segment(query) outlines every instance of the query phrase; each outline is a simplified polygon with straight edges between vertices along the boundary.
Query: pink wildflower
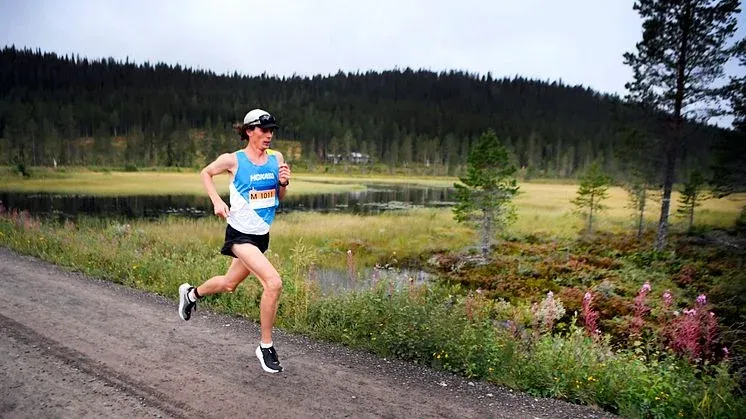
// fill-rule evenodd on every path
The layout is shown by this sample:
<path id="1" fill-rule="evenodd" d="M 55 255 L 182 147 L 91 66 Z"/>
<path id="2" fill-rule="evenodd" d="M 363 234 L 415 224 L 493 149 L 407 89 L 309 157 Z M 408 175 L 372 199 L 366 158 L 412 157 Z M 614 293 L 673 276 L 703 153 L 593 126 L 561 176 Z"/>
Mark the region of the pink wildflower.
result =
<path id="1" fill-rule="evenodd" d="M 715 314 L 709 311 L 704 309 L 706 302 L 706 296 L 703 294 L 696 298 L 696 308 L 686 309 L 683 310 L 684 316 L 678 317 L 671 322 L 667 333 L 670 339 L 669 345 L 672 349 L 694 361 L 710 358 L 714 355 L 713 347 L 717 341 L 718 327 L 717 320 Z M 727 357 L 727 351 L 724 352 Z"/>
<path id="2" fill-rule="evenodd" d="M 645 282 L 640 291 L 641 294 L 646 294 L 651 291 L 651 287 L 649 283 L 650 282 Z"/>
<path id="3" fill-rule="evenodd" d="M 589 290 L 584 296 L 582 306 L 582 311 L 585 322 L 585 327 L 586 333 L 590 336 L 594 337 L 598 336 L 600 332 L 597 327 L 597 321 L 599 314 L 592 307 L 592 295 Z"/>
<path id="4" fill-rule="evenodd" d="M 670 291 L 668 289 L 663 293 L 662 297 L 664 302 L 664 304 L 666 311 L 670 310 L 671 307 L 673 303 L 673 297 Z"/>
<path id="5" fill-rule="evenodd" d="M 634 301 L 634 316 L 631 322 L 631 335 L 639 336 L 644 323 L 643 317 L 651 310 L 646 304 L 646 297 L 651 288 L 649 283 L 645 281 Z"/>

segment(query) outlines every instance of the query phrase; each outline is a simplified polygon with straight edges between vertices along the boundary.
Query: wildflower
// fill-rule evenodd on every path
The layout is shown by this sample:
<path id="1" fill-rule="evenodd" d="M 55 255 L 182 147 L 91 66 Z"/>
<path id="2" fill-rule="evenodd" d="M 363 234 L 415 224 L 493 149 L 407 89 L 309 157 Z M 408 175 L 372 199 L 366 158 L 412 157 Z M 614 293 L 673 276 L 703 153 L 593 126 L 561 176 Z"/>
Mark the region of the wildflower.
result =
<path id="1" fill-rule="evenodd" d="M 722 350 L 723 354 L 725 358 L 728 358 L 729 354 L 729 351 L 727 347 L 723 347 Z"/>
<path id="2" fill-rule="evenodd" d="M 703 307 L 706 303 L 706 298 L 703 294 L 696 298 L 695 308 L 683 309 L 684 316 L 673 319 L 667 328 L 666 334 L 670 337 L 670 347 L 677 352 L 687 357 L 692 361 L 700 359 L 706 359 L 714 355 L 714 350 L 713 345 L 717 339 L 718 329 L 717 319 L 714 313 L 703 309 Z"/>
<path id="3" fill-rule="evenodd" d="M 645 282 L 640 291 L 640 293 L 644 293 L 646 294 L 651 291 L 651 287 L 649 283 L 650 282 Z"/>
<path id="4" fill-rule="evenodd" d="M 666 310 L 670 309 L 671 306 L 673 302 L 673 297 L 670 291 L 670 290 L 667 289 L 663 294 L 662 296 Z"/>
<path id="5" fill-rule="evenodd" d="M 590 336 L 598 336 L 600 332 L 597 327 L 597 321 L 599 314 L 592 307 L 592 295 L 589 290 L 584 296 L 582 306 L 582 311 L 585 323 L 585 327 L 586 333 Z"/>
<path id="6" fill-rule="evenodd" d="M 644 323 L 643 317 L 651 310 L 646 304 L 646 297 L 651 288 L 649 282 L 645 282 L 638 293 L 634 300 L 634 304 L 635 308 L 634 312 L 634 316 L 631 323 L 631 334 L 639 336 Z"/>

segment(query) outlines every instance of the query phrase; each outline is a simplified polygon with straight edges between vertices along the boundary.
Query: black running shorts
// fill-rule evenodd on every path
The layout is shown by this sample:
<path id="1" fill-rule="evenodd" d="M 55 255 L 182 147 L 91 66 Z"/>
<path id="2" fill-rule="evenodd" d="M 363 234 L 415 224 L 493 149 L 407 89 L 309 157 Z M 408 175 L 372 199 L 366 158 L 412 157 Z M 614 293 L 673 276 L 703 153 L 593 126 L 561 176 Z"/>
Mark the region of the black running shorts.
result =
<path id="1" fill-rule="evenodd" d="M 254 235 L 241 232 L 228 225 L 226 226 L 225 242 L 219 253 L 236 258 L 237 257 L 233 252 L 231 247 L 235 244 L 251 244 L 255 246 L 263 253 L 268 249 L 269 241 L 269 233 L 262 235 Z"/>

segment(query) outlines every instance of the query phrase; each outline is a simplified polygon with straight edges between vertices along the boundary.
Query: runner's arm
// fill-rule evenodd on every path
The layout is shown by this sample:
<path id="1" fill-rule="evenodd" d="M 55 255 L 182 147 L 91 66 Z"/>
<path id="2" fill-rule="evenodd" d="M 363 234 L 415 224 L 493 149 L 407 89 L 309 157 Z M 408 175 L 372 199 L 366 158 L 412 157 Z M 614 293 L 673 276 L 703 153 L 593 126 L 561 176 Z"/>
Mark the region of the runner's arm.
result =
<path id="1" fill-rule="evenodd" d="M 215 215 L 219 216 L 223 218 L 227 218 L 229 210 L 228 205 L 222 199 L 216 189 L 213 179 L 214 176 L 221 174 L 227 171 L 231 173 L 235 172 L 237 165 L 237 161 L 234 154 L 226 153 L 221 155 L 214 161 L 201 170 L 200 174 L 202 183 L 213 204 Z"/>
<path id="2" fill-rule="evenodd" d="M 276 152 L 277 157 L 279 166 L 279 183 L 286 183 L 290 181 L 291 172 L 288 164 L 284 161 L 284 157 L 280 152 Z M 281 200 L 285 197 L 287 187 L 279 185 L 279 199 Z"/>

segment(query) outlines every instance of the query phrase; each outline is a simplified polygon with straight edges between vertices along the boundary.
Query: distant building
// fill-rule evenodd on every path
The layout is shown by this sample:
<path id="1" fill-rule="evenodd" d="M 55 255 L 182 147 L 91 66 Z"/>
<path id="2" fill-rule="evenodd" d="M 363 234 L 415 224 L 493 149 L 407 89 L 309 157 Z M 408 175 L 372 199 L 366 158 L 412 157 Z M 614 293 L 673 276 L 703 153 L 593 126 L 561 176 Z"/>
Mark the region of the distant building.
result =
<path id="1" fill-rule="evenodd" d="M 367 164 L 371 162 L 370 155 L 357 152 L 352 152 L 348 154 L 326 154 L 326 161 L 335 164 L 342 162 L 348 162 L 352 164 Z"/>

